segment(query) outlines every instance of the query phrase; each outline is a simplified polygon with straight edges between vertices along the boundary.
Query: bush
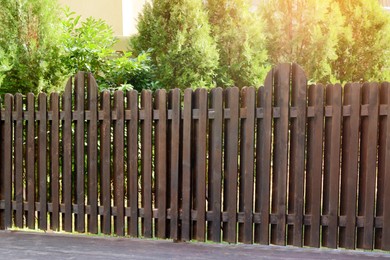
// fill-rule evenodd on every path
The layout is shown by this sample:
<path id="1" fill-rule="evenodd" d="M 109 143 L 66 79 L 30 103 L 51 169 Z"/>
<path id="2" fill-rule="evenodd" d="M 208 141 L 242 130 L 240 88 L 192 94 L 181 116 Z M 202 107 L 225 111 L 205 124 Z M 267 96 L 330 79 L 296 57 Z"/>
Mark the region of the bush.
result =
<path id="1" fill-rule="evenodd" d="M 167 88 L 208 87 L 215 86 L 215 71 L 218 65 L 218 61 L 219 57 L 214 40 L 210 35 L 210 29 L 205 11 L 201 0 L 153 0 L 152 3 L 146 3 L 137 25 L 138 33 L 130 42 L 132 48 L 136 54 L 141 53 L 146 50 L 150 50 L 151 58 L 153 64 L 156 68 L 156 77 L 163 87 Z"/>
<path id="2" fill-rule="evenodd" d="M 343 32 L 344 19 L 341 14 L 338 5 L 331 0 L 304 0 L 300 1 L 294 0 L 270 0 L 259 8 L 260 15 L 266 24 L 265 29 L 267 37 L 267 48 L 270 60 L 273 65 L 286 62 L 296 62 L 302 66 L 312 81 L 323 81 L 327 82 L 333 79 L 332 62 L 337 59 L 337 55 L 336 51 L 339 37 Z"/>
<path id="3" fill-rule="evenodd" d="M 148 53 L 141 53 L 137 58 L 132 58 L 132 53 L 128 52 L 123 54 L 114 52 L 113 46 L 118 40 L 114 37 L 112 29 L 107 23 L 100 19 L 95 19 L 91 17 L 87 18 L 84 22 L 80 22 L 80 16 L 76 16 L 75 13 L 66 10 L 63 24 L 64 32 L 62 36 L 63 52 L 61 60 L 69 77 L 79 71 L 91 72 L 95 77 L 100 89 L 109 89 L 113 90 L 121 88 L 121 89 L 132 88 L 139 90 L 146 88 L 151 89 L 157 88 L 158 84 L 154 79 L 154 69 L 150 62 L 150 58 Z"/>
<path id="4" fill-rule="evenodd" d="M 262 84 L 268 69 L 266 65 L 267 61 L 267 53 L 265 43 L 265 38 L 263 33 L 264 27 L 262 20 L 257 17 L 255 13 L 250 11 L 250 3 L 246 0 L 208 0 L 206 4 L 212 35 L 215 38 L 220 56 L 219 68 L 217 70 L 217 85 L 223 87 L 234 85 L 240 87 L 252 85 L 257 86 Z"/>
<path id="5" fill-rule="evenodd" d="M 389 14 L 385 12 L 377 0 L 339 0 L 335 1 L 340 5 L 341 12 L 345 18 L 345 33 L 341 34 L 339 38 L 339 43 L 337 47 L 337 58 L 332 64 L 336 79 L 343 82 L 350 81 L 360 82 L 377 80 L 375 81 L 390 80 L 389 73 L 390 62 L 388 57 L 390 50 L 390 21 Z"/>
<path id="6" fill-rule="evenodd" d="M 46 91 L 57 85 L 61 82 L 60 63 L 58 58 L 60 50 L 58 49 L 60 25 L 57 12 L 58 7 L 55 1 L 49 0 L 31 0 L 27 1 L 17 0 L 0 0 L 0 75 L 0 93 L 8 92 L 12 93 L 19 92 L 25 93 L 32 92 Z"/>

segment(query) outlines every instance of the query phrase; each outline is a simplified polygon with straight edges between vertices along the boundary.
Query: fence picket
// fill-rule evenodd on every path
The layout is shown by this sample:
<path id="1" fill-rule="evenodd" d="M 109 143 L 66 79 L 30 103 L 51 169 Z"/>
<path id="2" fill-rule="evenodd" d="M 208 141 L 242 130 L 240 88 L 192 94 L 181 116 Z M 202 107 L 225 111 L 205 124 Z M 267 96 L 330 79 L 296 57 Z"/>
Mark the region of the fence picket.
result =
<path id="1" fill-rule="evenodd" d="M 62 150 L 63 158 L 62 183 L 62 201 L 65 207 L 65 211 L 62 215 L 63 224 L 62 225 L 64 231 L 68 232 L 72 232 L 72 120 L 72 78 L 70 78 L 67 83 L 62 99 L 63 104 L 62 107 L 64 113 L 62 133 L 62 141 L 63 148 Z"/>
<path id="2" fill-rule="evenodd" d="M 223 211 L 227 213 L 227 220 L 223 226 L 223 240 L 230 243 L 235 243 L 237 240 L 237 196 L 236 192 L 231 192 L 237 190 L 238 172 L 238 158 L 239 112 L 239 89 L 236 87 L 225 89 L 225 106 L 230 112 L 230 117 L 225 121 L 224 134 L 225 155 L 224 164 L 224 180 Z"/>
<path id="3" fill-rule="evenodd" d="M 13 123 L 12 114 L 14 102 L 14 97 L 10 94 L 6 94 L 4 100 L 5 107 L 4 114 L 4 125 L 2 135 L 3 141 L 2 139 L 4 145 L 2 151 L 2 158 L 3 156 L 2 167 L 3 175 L 2 179 L 4 180 L 1 185 L 2 185 L 4 193 L 4 201 L 5 199 L 4 208 L 4 228 L 11 228 L 12 226 L 12 171 L 12 162 L 13 134 Z"/>
<path id="4" fill-rule="evenodd" d="M 87 135 L 87 163 L 88 185 L 88 204 L 90 208 L 90 211 L 88 215 L 88 232 L 95 234 L 98 233 L 98 173 L 98 152 L 97 148 L 98 144 L 98 106 L 97 102 L 98 97 L 97 86 L 96 82 L 92 75 L 93 74 L 88 74 L 87 87 L 87 104 L 89 111 L 90 117 L 88 122 Z"/>
<path id="5" fill-rule="evenodd" d="M 175 240 L 179 240 L 179 194 L 180 184 L 179 186 L 180 178 L 179 174 L 180 146 L 180 121 L 181 117 L 180 110 L 180 89 L 175 89 L 170 91 L 169 96 L 169 107 L 172 112 L 172 117 L 170 125 L 170 149 L 169 147 L 170 155 L 169 171 L 170 173 L 170 211 L 171 215 L 170 222 L 170 238 Z"/>
<path id="6" fill-rule="evenodd" d="M 59 106 L 59 97 L 58 93 L 52 93 L 50 96 L 50 108 L 52 116 L 50 132 L 50 186 L 51 184 L 50 191 L 51 189 L 50 195 L 52 206 L 52 210 L 50 216 L 50 225 L 51 229 L 55 231 L 59 231 L 60 225 L 59 221 L 60 203 L 59 193 L 60 189 L 59 180 L 60 173 L 59 164 L 60 160 L 59 155 L 59 149 L 60 151 L 59 142 L 60 117 Z"/>
<path id="7" fill-rule="evenodd" d="M 303 222 L 304 196 L 304 181 L 305 165 L 306 131 L 307 89 L 307 79 L 302 69 L 298 65 L 294 64 L 292 66 L 292 85 L 291 106 L 296 108 L 297 117 L 291 120 L 290 160 L 288 212 L 294 215 L 294 219 L 293 224 L 288 226 L 288 244 L 291 244 L 295 246 L 302 246 L 303 238 L 302 226 Z M 319 117 L 320 121 L 322 118 L 322 113 Z"/>
<path id="8" fill-rule="evenodd" d="M 362 105 L 368 105 L 368 116 L 361 118 L 361 133 L 360 156 L 359 192 L 358 211 L 358 215 L 364 217 L 364 222 L 363 227 L 357 227 L 357 248 L 373 249 L 374 231 L 375 190 L 376 188 L 376 170 L 378 130 L 379 102 L 379 95 L 378 84 L 374 83 L 365 83 L 362 88 Z"/>
<path id="9" fill-rule="evenodd" d="M 39 120 L 38 149 L 38 165 L 39 187 L 39 201 L 40 205 L 39 218 L 39 228 L 43 230 L 47 230 L 47 168 L 47 97 L 45 93 L 40 93 L 38 97 Z"/>
<path id="10" fill-rule="evenodd" d="M 309 91 L 309 100 L 308 104 L 314 108 L 314 117 L 310 118 L 308 122 L 308 134 L 307 157 L 306 182 L 306 198 L 305 213 L 311 217 L 309 225 L 305 226 L 305 245 L 312 247 L 320 247 L 321 203 L 318 202 L 321 201 L 322 178 L 323 138 L 324 111 L 323 107 L 324 99 L 324 87 L 320 84 L 310 86 Z"/>
<path id="11" fill-rule="evenodd" d="M 124 96 L 123 91 L 119 90 L 114 92 L 114 110 L 116 113 L 116 119 L 114 124 L 113 137 L 113 168 L 114 190 L 114 205 L 116 208 L 116 215 L 114 218 L 115 234 L 119 236 L 123 236 L 125 231 L 124 230 L 125 227 L 124 222 Z"/>
<path id="12" fill-rule="evenodd" d="M 239 199 L 240 197 L 239 206 L 239 211 L 244 213 L 244 219 L 243 223 L 239 223 L 239 241 L 248 244 L 253 243 L 253 217 L 252 213 L 253 209 L 254 173 L 254 153 L 255 135 L 256 99 L 256 90 L 252 87 L 244 87 L 241 92 L 241 100 L 242 108 L 246 109 L 246 117 L 241 120 L 240 153 L 240 176 L 239 178 L 240 182 Z"/>
<path id="13" fill-rule="evenodd" d="M 196 210 L 196 219 L 194 227 L 194 238 L 199 241 L 205 241 L 206 229 L 206 171 L 207 167 L 206 163 L 207 139 L 206 141 L 207 118 L 208 105 L 207 98 L 207 92 L 205 88 L 195 90 L 195 106 L 199 111 L 199 118 L 194 122 L 196 146 L 195 153 L 195 159 L 194 172 L 195 176 L 194 205 L 194 210 Z"/>
<path id="14" fill-rule="evenodd" d="M 16 112 L 14 120 L 15 121 L 14 134 L 15 141 L 14 146 L 14 196 L 16 204 L 15 217 L 15 226 L 19 228 L 23 228 L 23 217 L 24 213 L 23 208 L 23 98 L 21 94 L 16 94 L 14 99 Z"/>
<path id="15" fill-rule="evenodd" d="M 155 94 L 155 109 L 158 110 L 158 114 L 159 116 L 155 126 L 155 154 L 156 176 L 156 185 L 157 189 L 156 196 L 156 203 L 158 210 L 158 217 L 156 225 L 156 236 L 159 238 L 166 238 L 167 228 L 166 226 L 167 222 L 166 214 L 167 214 L 167 155 L 167 110 L 167 94 L 165 90 L 157 90 Z"/>
<path id="16" fill-rule="evenodd" d="M 127 130 L 128 134 L 127 139 L 127 176 L 128 180 L 127 184 L 128 204 L 127 206 L 130 207 L 130 217 L 128 220 L 128 232 L 130 236 L 137 237 L 138 235 L 138 94 L 136 90 L 132 90 L 127 93 L 127 107 L 130 111 L 131 119 L 127 123 Z"/>
<path id="17" fill-rule="evenodd" d="M 27 129 L 26 140 L 26 174 L 27 204 L 28 202 L 27 210 L 27 214 L 26 219 L 28 228 L 33 229 L 35 228 L 35 202 L 36 198 L 35 193 L 36 188 L 35 173 L 35 97 L 33 93 L 27 93 L 27 111 L 26 113 L 28 117 L 26 124 Z M 39 158 L 39 152 L 38 155 Z"/>
<path id="18" fill-rule="evenodd" d="M 357 185 L 358 167 L 358 155 L 360 116 L 360 90 L 361 86 L 357 83 L 347 84 L 344 89 L 344 106 L 350 106 L 351 116 L 344 117 L 343 124 L 342 170 L 341 175 L 341 190 L 340 215 L 346 218 L 345 225 L 340 227 L 339 241 L 339 246 L 351 249 L 355 249 L 356 214 Z"/>
<path id="19" fill-rule="evenodd" d="M 103 212 L 101 218 L 101 227 L 102 233 L 107 234 L 111 234 L 111 126 L 110 128 L 111 120 L 111 113 L 110 109 L 111 105 L 110 94 L 107 90 L 101 93 L 101 100 L 102 120 L 100 126 L 100 174 L 101 182 L 100 193 L 101 197 L 100 199 L 100 203 L 103 207 Z"/>
<path id="20" fill-rule="evenodd" d="M 222 158 L 223 122 L 223 92 L 222 88 L 213 88 L 210 93 L 210 108 L 214 110 L 214 118 L 210 121 L 209 132 L 209 159 L 208 176 L 209 182 L 208 187 L 208 210 L 212 212 L 212 220 L 208 222 L 208 236 L 207 238 L 215 242 L 221 242 L 221 203 L 222 181 Z"/>
<path id="21" fill-rule="evenodd" d="M 265 244 L 269 244 L 269 226 L 270 204 L 270 189 L 271 167 L 272 132 L 272 122 L 273 118 L 272 111 L 273 81 L 273 70 L 271 70 L 266 77 L 264 87 L 261 87 L 258 92 L 258 103 L 263 112 L 263 117 L 257 120 L 257 134 L 256 157 L 256 186 L 255 211 L 260 213 L 260 224 L 255 224 L 255 232 L 254 237 L 255 243 Z"/>
<path id="22" fill-rule="evenodd" d="M 84 96 L 85 88 L 85 80 L 84 73 L 80 72 L 75 75 L 75 111 L 73 120 L 75 121 L 75 142 L 74 149 L 75 171 L 76 176 L 75 197 L 75 201 L 77 205 L 77 214 L 75 214 L 75 227 L 76 231 L 81 233 L 85 231 L 85 188 L 84 167 L 85 161 L 84 150 L 85 152 L 84 145 L 85 145 L 84 136 L 85 127 L 84 122 L 84 110 L 85 94 Z"/>
<path id="23" fill-rule="evenodd" d="M 272 207 L 272 213 L 276 214 L 277 222 L 271 226 L 271 243 L 278 245 L 286 245 L 286 210 L 287 176 L 288 154 L 289 106 L 290 75 L 291 71 L 290 64 L 281 64 L 274 70 L 275 106 L 279 108 L 280 112 L 280 117 L 274 120 L 274 136 L 275 142 L 274 146 L 273 171 L 273 177 L 272 184 L 273 182 Z"/>
<path id="24" fill-rule="evenodd" d="M 181 239 L 184 241 L 189 241 L 191 238 L 191 210 L 192 206 L 191 202 L 192 186 L 192 167 L 193 169 L 192 160 L 192 119 L 193 93 L 191 89 L 186 89 L 184 92 L 183 124 L 183 129 L 182 164 L 182 202 L 181 235 Z"/>
<path id="25" fill-rule="evenodd" d="M 152 237 L 152 174 L 152 115 L 153 111 L 152 102 L 152 93 L 147 90 L 143 90 L 141 94 L 141 107 L 144 112 L 144 119 L 141 123 L 141 161 L 142 166 L 141 170 L 142 180 L 142 205 L 144 212 L 144 216 L 142 220 L 142 224 L 143 234 L 146 238 Z"/>
<path id="26" fill-rule="evenodd" d="M 322 245 L 331 248 L 337 248 L 338 236 L 339 189 L 340 167 L 341 126 L 342 116 L 342 87 L 339 83 L 335 85 L 328 85 L 326 89 L 326 105 L 332 108 L 332 113 L 331 117 L 325 117 L 325 147 L 324 162 L 323 207 L 322 214 L 328 217 L 329 221 L 327 225 L 322 225 Z"/>
<path id="27" fill-rule="evenodd" d="M 383 226 L 375 231 L 376 237 L 376 248 L 389 251 L 390 249 L 390 83 L 382 83 L 380 90 L 380 104 L 388 106 L 386 108 L 387 115 L 380 117 L 379 126 L 379 135 L 378 166 L 378 183 L 376 210 L 376 217 L 383 217 Z"/>

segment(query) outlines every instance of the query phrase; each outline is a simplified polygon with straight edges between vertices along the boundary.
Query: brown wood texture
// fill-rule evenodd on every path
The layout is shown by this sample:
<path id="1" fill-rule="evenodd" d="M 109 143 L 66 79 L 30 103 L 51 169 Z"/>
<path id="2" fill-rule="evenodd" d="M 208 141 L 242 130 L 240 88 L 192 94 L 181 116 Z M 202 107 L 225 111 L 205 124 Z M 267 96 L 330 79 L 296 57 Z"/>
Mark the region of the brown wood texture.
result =
<path id="1" fill-rule="evenodd" d="M 191 201 L 192 187 L 191 182 L 193 173 L 192 170 L 193 166 L 192 157 L 192 117 L 193 95 L 192 89 L 186 89 L 184 92 L 183 122 L 183 127 L 182 162 L 182 207 L 181 230 L 181 238 L 183 241 L 187 241 L 191 240 L 191 217 L 192 199 Z"/>
<path id="2" fill-rule="evenodd" d="M 16 94 L 14 99 L 15 105 L 15 112 L 16 110 L 14 121 L 15 119 L 14 134 L 14 170 L 14 199 L 16 203 L 15 216 L 14 222 L 16 227 L 20 228 L 24 228 L 23 219 L 24 212 L 23 207 L 23 189 L 23 152 L 23 96 L 20 94 Z"/>
<path id="3" fill-rule="evenodd" d="M 128 197 L 127 202 L 127 206 L 130 207 L 130 218 L 128 218 L 128 234 L 133 237 L 138 237 L 138 146 L 139 148 L 138 141 L 138 94 L 136 90 L 132 90 L 127 93 L 127 109 L 130 109 L 131 120 L 127 121 L 127 167 L 127 191 Z"/>
<path id="4" fill-rule="evenodd" d="M 376 193 L 376 168 L 377 152 L 378 130 L 379 104 L 379 85 L 376 83 L 365 83 L 362 88 L 362 105 L 368 105 L 368 116 L 362 117 L 361 120 L 361 132 L 360 155 L 359 191 L 358 204 L 358 216 L 364 216 L 364 226 L 357 228 L 357 247 L 365 249 L 373 249 L 374 233 L 375 193 Z"/>
<path id="5" fill-rule="evenodd" d="M 357 83 L 347 84 L 344 89 L 344 105 L 350 105 L 351 112 L 350 116 L 344 117 L 343 124 L 343 134 L 342 161 L 341 184 L 340 212 L 340 216 L 346 216 L 346 227 L 340 227 L 339 236 L 339 246 L 351 249 L 355 249 L 356 238 L 355 234 L 356 230 L 356 214 L 357 192 L 358 163 L 359 141 L 360 113 L 360 93 L 361 85 Z"/>
<path id="6" fill-rule="evenodd" d="M 237 194 L 236 192 L 238 187 L 237 183 L 238 179 L 238 151 L 239 129 L 239 89 L 235 87 L 229 88 L 224 91 L 225 103 L 226 108 L 230 109 L 230 119 L 225 120 L 224 129 L 224 149 L 225 153 L 224 164 L 224 178 L 223 211 L 227 213 L 228 218 L 227 222 L 223 223 L 223 240 L 230 243 L 235 243 L 237 240 Z"/>
<path id="7" fill-rule="evenodd" d="M 181 116 L 180 109 L 181 103 L 180 89 L 172 89 L 169 94 L 169 108 L 172 112 L 172 115 L 170 127 L 170 146 L 169 150 L 170 152 L 169 156 L 170 160 L 169 166 L 170 178 L 170 211 L 171 215 L 170 222 L 170 238 L 175 240 L 179 240 L 179 204 L 180 200 L 179 196 L 180 184 L 180 167 L 180 126 Z"/>
<path id="8" fill-rule="evenodd" d="M 27 111 L 26 113 L 28 117 L 26 124 L 27 131 L 26 138 L 26 151 L 25 149 L 26 156 L 26 183 L 27 195 L 26 199 L 28 204 L 27 209 L 27 213 L 26 217 L 27 227 L 31 229 L 35 229 L 35 207 L 36 193 L 35 195 L 36 187 L 35 164 L 35 97 L 33 93 L 27 93 Z M 39 160 L 39 166 L 41 166 L 41 162 Z M 41 217 L 39 221 L 41 225 Z M 38 151 L 38 157 L 40 156 Z M 38 168 L 41 170 L 41 167 Z"/>
<path id="9" fill-rule="evenodd" d="M 52 93 L 50 96 L 50 108 L 52 115 L 50 130 L 50 194 L 50 201 L 52 204 L 52 211 L 50 214 L 50 225 L 51 229 L 55 231 L 59 231 L 60 227 L 60 221 L 59 217 L 60 207 L 60 185 L 59 181 L 60 173 L 60 159 L 59 155 L 60 149 L 59 137 L 60 121 L 60 101 L 58 93 Z"/>
<path id="10" fill-rule="evenodd" d="M 75 191 L 75 201 L 78 207 L 78 211 L 75 215 L 75 230 L 81 233 L 85 232 L 85 180 L 84 176 L 85 168 L 85 139 L 84 141 L 85 133 L 84 111 L 85 101 L 85 77 L 84 73 L 80 72 L 75 75 L 75 111 L 73 120 L 75 121 L 75 134 L 74 132 L 75 140 L 74 148 L 75 176 L 76 180 Z"/>
<path id="11" fill-rule="evenodd" d="M 4 103 L 5 107 L 4 114 L 4 125 L 2 135 L 2 141 L 3 145 L 2 154 L 2 180 L 4 180 L 1 184 L 3 189 L 5 202 L 4 209 L 4 228 L 12 228 L 12 165 L 13 131 L 12 110 L 13 112 L 14 97 L 10 94 L 6 94 L 4 98 Z"/>
<path id="12" fill-rule="evenodd" d="M 199 118 L 194 122 L 196 144 L 195 155 L 194 175 L 195 179 L 194 202 L 194 209 L 197 213 L 197 218 L 194 224 L 194 230 L 195 234 L 194 238 L 199 241 L 205 241 L 206 237 L 206 174 L 207 166 L 206 162 L 207 142 L 206 136 L 207 126 L 208 97 L 206 89 L 202 88 L 195 91 L 195 106 L 199 111 Z"/>
<path id="13" fill-rule="evenodd" d="M 111 116 L 110 109 L 111 105 L 110 94 L 108 91 L 104 91 L 101 94 L 100 102 L 101 100 L 102 120 L 100 126 L 100 176 L 101 180 L 100 185 L 100 205 L 103 206 L 103 210 L 100 222 L 101 222 L 101 229 L 102 233 L 107 234 L 111 234 L 111 126 Z"/>
<path id="14" fill-rule="evenodd" d="M 205 89 L 185 89 L 183 99 L 179 89 L 156 91 L 143 90 L 140 96 L 136 91 L 103 91 L 98 99 L 98 87 L 92 74 L 79 73 L 68 81 L 63 94 L 52 93 L 48 102 L 46 94 L 32 95 L 4 95 L 4 107 L 0 112 L 1 149 L 0 154 L 0 229 L 20 227 L 109 234 L 166 238 L 184 241 L 195 239 L 201 241 L 253 243 L 317 247 L 377 249 L 390 250 L 390 144 L 390 83 L 347 84 L 344 89 L 340 84 L 324 86 L 320 84 L 307 87 L 307 81 L 302 69 L 297 64 L 282 64 L 273 69 L 267 76 L 264 87 L 225 88 L 214 88 L 209 92 Z"/>
<path id="15" fill-rule="evenodd" d="M 64 203 L 65 210 L 62 216 L 62 227 L 64 231 L 68 232 L 72 232 L 72 78 L 70 78 L 67 83 L 64 93 L 62 97 L 62 109 L 64 113 L 62 132 L 62 154 L 63 158 L 62 167 L 62 203 Z"/>
<path id="16" fill-rule="evenodd" d="M 125 233 L 124 210 L 124 96 L 123 91 L 119 90 L 114 92 L 114 110 L 116 113 L 116 119 L 114 124 L 113 139 L 113 167 L 114 189 L 114 205 L 116 208 L 116 215 L 114 218 L 114 224 L 115 234 L 122 237 Z"/>
<path id="17" fill-rule="evenodd" d="M 156 236 L 159 238 L 166 238 L 167 234 L 167 166 L 167 124 L 167 94 L 165 90 L 158 90 L 155 94 L 155 108 L 158 112 L 159 117 L 155 124 L 155 154 L 156 176 L 156 185 L 157 189 L 156 196 L 156 200 L 158 211 L 158 217 L 156 225 Z"/>
<path id="18" fill-rule="evenodd" d="M 87 104 L 90 114 L 90 120 L 88 121 L 87 136 L 87 164 L 88 186 L 88 198 L 87 202 L 90 207 L 90 211 L 88 215 L 88 232 L 94 234 L 98 233 L 98 93 L 97 84 L 92 74 L 88 74 L 87 83 Z"/>
<path id="19" fill-rule="evenodd" d="M 246 118 L 241 120 L 240 151 L 240 173 L 239 180 L 240 184 L 239 197 L 239 211 L 244 213 L 244 219 L 243 223 L 239 223 L 239 241 L 248 244 L 253 243 L 253 205 L 254 183 L 254 161 L 255 128 L 256 106 L 256 93 L 254 87 L 244 87 L 241 92 L 241 107 L 246 109 Z"/>
<path id="20" fill-rule="evenodd" d="M 378 184 L 376 210 L 376 216 L 383 217 L 383 227 L 376 229 L 375 233 L 376 237 L 375 242 L 377 248 L 389 251 L 390 249 L 390 83 L 382 83 L 380 90 L 380 105 L 387 105 L 387 110 L 386 108 L 387 115 L 380 117 L 379 126 L 379 134 L 378 165 Z"/>
<path id="21" fill-rule="evenodd" d="M 340 164 L 341 132 L 342 110 L 342 87 L 339 83 L 335 85 L 328 85 L 326 89 L 326 105 L 332 107 L 332 116 L 325 118 L 324 168 L 323 187 L 323 207 L 322 214 L 329 217 L 329 224 L 322 226 L 322 245 L 331 248 L 337 248 L 338 240 L 338 220 L 339 206 Z"/>
<path id="22" fill-rule="evenodd" d="M 48 161 L 47 148 L 48 144 L 47 139 L 47 95 L 44 93 L 40 93 L 38 97 L 38 113 L 40 118 L 39 122 L 38 133 L 38 164 L 39 194 L 39 201 L 40 205 L 39 218 L 39 228 L 43 230 L 47 230 L 48 225 L 47 220 L 47 193 L 48 187 L 47 183 L 48 179 L 47 169 Z"/>
<path id="23" fill-rule="evenodd" d="M 210 109 L 214 109 L 214 117 L 209 122 L 209 140 L 208 181 L 208 210 L 212 212 L 212 220 L 208 222 L 208 234 L 207 238 L 215 242 L 221 242 L 221 203 L 222 181 L 222 155 L 223 147 L 222 149 L 223 135 L 223 92 L 222 88 L 213 88 L 210 93 Z"/>
<path id="24" fill-rule="evenodd" d="M 305 232 L 304 245 L 312 247 L 320 247 L 321 202 L 322 175 L 323 161 L 323 139 L 324 117 L 324 87 L 321 83 L 316 85 L 311 85 L 309 89 L 309 96 L 308 105 L 314 107 L 314 117 L 310 118 L 308 122 L 308 133 L 307 156 L 306 183 L 306 192 L 305 213 L 311 217 L 311 224 L 306 226 L 305 227 Z M 303 193 L 300 197 L 303 198 Z"/>
<path id="25" fill-rule="evenodd" d="M 288 173 L 287 175 L 288 159 L 288 149 L 289 111 L 289 101 L 290 79 L 291 68 L 289 64 L 281 64 L 274 71 L 274 98 L 275 106 L 279 107 L 280 111 L 280 117 L 274 120 L 274 137 L 275 141 L 274 148 L 272 190 L 272 213 L 276 214 L 278 223 L 271 225 L 271 243 L 278 245 L 286 245 L 286 219 L 287 181 Z"/>
<path id="26" fill-rule="evenodd" d="M 271 169 L 272 130 L 273 112 L 272 106 L 273 86 L 273 70 L 271 70 L 266 77 L 264 87 L 259 88 L 257 97 L 259 106 L 263 111 L 263 118 L 257 120 L 257 134 L 256 157 L 256 182 L 255 205 L 255 212 L 260 213 L 261 217 L 261 223 L 255 225 L 254 239 L 255 243 L 265 244 L 269 244 L 269 226 L 270 204 L 270 191 Z"/>
<path id="27" fill-rule="evenodd" d="M 288 210 L 288 214 L 294 214 L 294 223 L 288 226 L 288 230 L 287 243 L 296 246 L 302 246 L 303 240 L 303 231 L 302 227 L 303 223 L 304 197 L 304 184 L 305 166 L 306 130 L 307 84 L 307 80 L 303 70 L 298 65 L 294 64 L 292 66 L 291 107 L 295 107 L 297 112 L 297 118 L 291 119 L 290 134 L 291 138 L 290 143 L 289 191 Z M 322 118 L 322 113 L 320 116 L 320 121 Z M 320 108 L 322 108 L 322 104 L 320 104 Z"/>
<path id="28" fill-rule="evenodd" d="M 141 108 L 144 112 L 144 119 L 141 123 L 141 177 L 142 175 L 141 182 L 142 195 L 141 197 L 142 201 L 142 205 L 144 212 L 144 216 L 142 220 L 142 225 L 143 233 L 144 237 L 149 238 L 153 236 L 152 223 L 152 156 L 152 118 L 153 114 L 152 93 L 147 90 L 143 90 L 141 94 Z"/>

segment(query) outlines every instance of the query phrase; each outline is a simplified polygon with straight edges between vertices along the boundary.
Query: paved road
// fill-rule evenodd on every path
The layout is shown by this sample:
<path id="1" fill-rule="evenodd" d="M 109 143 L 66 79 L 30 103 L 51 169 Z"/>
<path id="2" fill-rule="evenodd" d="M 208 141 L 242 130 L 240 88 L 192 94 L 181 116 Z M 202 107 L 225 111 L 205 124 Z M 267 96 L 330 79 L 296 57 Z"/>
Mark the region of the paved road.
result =
<path id="1" fill-rule="evenodd" d="M 39 233 L 2 231 L 0 234 L 0 259 L 48 259 L 52 260 L 63 259 L 157 259 L 221 259 L 225 260 L 264 259 L 352 259 L 379 259 L 390 258 L 390 254 L 355 251 L 320 249 L 316 249 L 270 246 L 248 245 L 209 244 L 201 243 L 175 243 L 165 240 L 155 240 L 122 238 L 100 237 L 76 235 L 68 235 L 52 233 Z"/>

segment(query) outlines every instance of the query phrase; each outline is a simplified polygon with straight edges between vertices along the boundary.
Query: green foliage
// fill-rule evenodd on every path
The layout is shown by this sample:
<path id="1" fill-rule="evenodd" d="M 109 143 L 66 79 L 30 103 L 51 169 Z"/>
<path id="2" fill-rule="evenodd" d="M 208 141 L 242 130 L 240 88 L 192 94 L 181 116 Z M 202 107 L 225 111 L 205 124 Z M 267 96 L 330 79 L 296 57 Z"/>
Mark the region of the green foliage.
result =
<path id="1" fill-rule="evenodd" d="M 252 85 L 257 86 L 262 84 L 268 69 L 265 65 L 267 60 L 267 54 L 265 46 L 265 38 L 263 32 L 264 23 L 257 17 L 256 13 L 250 11 L 250 5 L 248 0 L 208 0 L 206 6 L 212 31 L 212 35 L 216 40 L 218 49 L 220 53 L 220 61 L 217 78 L 217 85 L 222 87 L 235 85 L 240 87 Z"/>
<path id="2" fill-rule="evenodd" d="M 389 79 L 390 29 L 390 22 L 389 14 L 384 11 L 377 0 L 335 0 L 340 6 L 341 13 L 345 18 L 345 33 L 340 35 L 337 50 L 337 54 L 338 58 L 332 64 L 335 73 L 335 77 L 342 82 L 351 81 L 370 81 L 375 80 L 379 81 Z"/>
<path id="3" fill-rule="evenodd" d="M 207 15 L 203 8 L 201 0 L 153 0 L 151 4 L 147 3 L 144 8 L 142 13 L 139 18 L 138 27 L 138 35 L 131 39 L 130 44 L 136 53 L 140 53 L 143 51 L 150 50 L 152 62 L 156 67 L 156 77 L 162 85 L 167 88 L 207 87 L 214 86 L 215 72 L 218 65 L 218 60 L 219 56 L 217 51 L 215 42 L 210 35 L 210 27 L 207 20 Z"/>
<path id="4" fill-rule="evenodd" d="M 154 68 L 150 62 L 150 58 L 148 53 L 141 53 L 137 58 L 132 58 L 132 53 L 128 52 L 122 54 L 116 53 L 113 47 L 117 40 L 114 36 L 112 29 L 107 23 L 100 19 L 95 19 L 90 17 L 81 23 L 80 18 L 68 10 L 65 13 L 65 18 L 62 23 L 64 31 L 62 35 L 63 53 L 61 57 L 62 64 L 64 65 L 68 76 L 73 75 L 79 71 L 91 72 L 95 77 L 100 89 L 124 89 L 133 88 L 139 90 L 146 88 L 151 89 L 157 88 L 158 84 L 154 79 Z"/>
<path id="5" fill-rule="evenodd" d="M 336 54 L 338 39 L 344 31 L 342 27 L 345 22 L 340 12 L 338 5 L 331 0 L 270 0 L 258 9 L 262 18 L 265 22 L 265 31 L 267 38 L 267 48 L 270 60 L 273 65 L 285 62 L 295 62 L 301 65 L 305 70 L 309 78 L 314 81 L 330 81 L 333 77 L 331 63 L 337 59 L 337 54 Z"/>
<path id="6" fill-rule="evenodd" d="M 24 92 L 22 93 L 45 91 L 56 85 L 60 82 L 59 65 L 58 57 L 59 53 L 58 42 L 59 23 L 56 2 L 51 0 L 0 0 L 0 75 L 0 84 L 1 88 L 0 92 Z"/>

